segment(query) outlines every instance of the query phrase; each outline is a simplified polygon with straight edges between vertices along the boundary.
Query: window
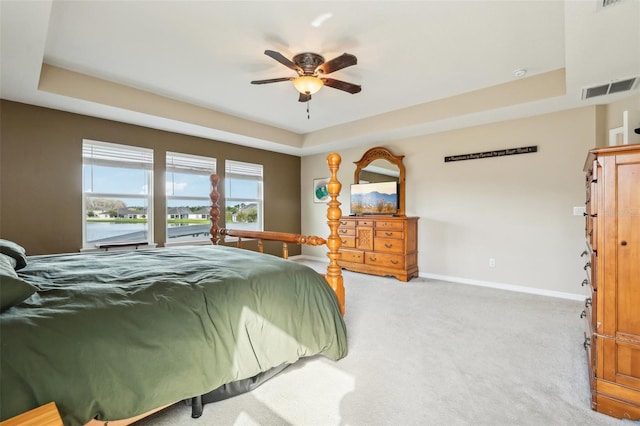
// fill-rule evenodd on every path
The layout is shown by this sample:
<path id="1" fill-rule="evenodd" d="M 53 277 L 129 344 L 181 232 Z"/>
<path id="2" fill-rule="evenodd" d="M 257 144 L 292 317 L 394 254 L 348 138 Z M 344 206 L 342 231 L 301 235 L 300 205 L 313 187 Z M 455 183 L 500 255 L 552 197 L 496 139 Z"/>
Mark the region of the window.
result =
<path id="1" fill-rule="evenodd" d="M 178 153 L 166 152 L 166 187 L 167 209 L 166 215 L 167 227 L 167 244 L 202 241 L 208 241 L 211 224 L 210 215 L 211 201 L 208 194 L 211 192 L 210 175 L 216 172 L 216 159 L 212 158 Z"/>
<path id="2" fill-rule="evenodd" d="M 229 228 L 260 231 L 263 231 L 263 166 L 259 164 L 246 163 L 237 161 L 227 160 L 225 163 L 225 226 Z"/>
<path id="3" fill-rule="evenodd" d="M 149 149 L 95 141 L 83 140 L 83 248 L 100 247 L 104 245 L 127 243 L 153 244 L 153 213 L 152 209 L 153 165 L 153 151 Z"/>

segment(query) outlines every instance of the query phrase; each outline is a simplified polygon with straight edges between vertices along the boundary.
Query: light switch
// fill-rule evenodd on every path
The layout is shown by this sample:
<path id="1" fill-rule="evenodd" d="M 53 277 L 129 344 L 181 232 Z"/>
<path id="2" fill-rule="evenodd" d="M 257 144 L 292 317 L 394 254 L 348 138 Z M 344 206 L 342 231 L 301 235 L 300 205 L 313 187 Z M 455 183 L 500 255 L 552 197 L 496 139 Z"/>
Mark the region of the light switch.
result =
<path id="1" fill-rule="evenodd" d="M 584 216 L 586 212 L 586 207 L 584 206 L 577 206 L 573 207 L 573 215 L 576 216 Z"/>

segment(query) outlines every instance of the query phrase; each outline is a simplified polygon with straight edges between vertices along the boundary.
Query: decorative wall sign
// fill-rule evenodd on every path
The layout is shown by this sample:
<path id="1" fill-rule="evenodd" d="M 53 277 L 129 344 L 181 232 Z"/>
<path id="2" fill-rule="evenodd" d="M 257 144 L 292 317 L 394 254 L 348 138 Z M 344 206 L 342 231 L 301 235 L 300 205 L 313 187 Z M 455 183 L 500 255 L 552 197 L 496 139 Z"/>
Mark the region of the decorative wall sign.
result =
<path id="1" fill-rule="evenodd" d="M 479 153 L 456 155 L 448 156 L 444 157 L 444 162 L 448 162 L 468 160 L 486 158 L 498 157 L 511 155 L 524 154 L 532 153 L 537 152 L 537 146 L 529 146 L 525 147 L 522 147 L 499 150 L 488 151 Z"/>
<path id="2" fill-rule="evenodd" d="M 314 202 L 317 203 L 327 202 L 330 199 L 327 186 L 329 182 L 330 178 L 322 178 L 318 179 L 313 179 L 313 189 L 314 193 L 313 194 Z"/>

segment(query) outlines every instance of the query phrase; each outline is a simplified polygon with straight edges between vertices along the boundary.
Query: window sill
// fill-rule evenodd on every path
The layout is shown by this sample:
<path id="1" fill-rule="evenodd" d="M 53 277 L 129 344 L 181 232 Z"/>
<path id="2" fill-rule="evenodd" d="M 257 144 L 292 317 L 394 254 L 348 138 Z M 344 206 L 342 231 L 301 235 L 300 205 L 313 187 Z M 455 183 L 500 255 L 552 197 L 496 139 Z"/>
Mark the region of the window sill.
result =
<path id="1" fill-rule="evenodd" d="M 117 252 L 134 251 L 138 250 L 138 251 L 156 248 L 158 244 L 152 243 L 144 243 L 146 244 L 134 245 L 127 245 L 119 246 L 115 245 L 106 247 L 85 247 L 80 249 L 80 253 L 97 252 Z"/>

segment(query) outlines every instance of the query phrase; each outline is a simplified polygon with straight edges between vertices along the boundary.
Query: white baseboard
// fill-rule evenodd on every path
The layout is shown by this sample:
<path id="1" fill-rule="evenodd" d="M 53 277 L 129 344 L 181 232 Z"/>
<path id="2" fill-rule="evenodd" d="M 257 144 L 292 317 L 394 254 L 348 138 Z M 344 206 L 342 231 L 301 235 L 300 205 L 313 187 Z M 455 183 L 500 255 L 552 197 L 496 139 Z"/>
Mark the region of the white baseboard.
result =
<path id="1" fill-rule="evenodd" d="M 457 277 L 426 273 L 418 273 L 421 278 L 433 279 L 461 284 L 473 285 L 511 291 L 552 297 L 580 301 L 584 301 L 586 297 L 585 295 L 562 292 L 541 289 L 517 285 L 484 281 L 472 279 Z M 290 259 L 304 259 L 321 262 L 328 263 L 329 259 L 327 258 L 304 255 L 298 255 L 296 256 L 291 256 Z"/>
<path id="2" fill-rule="evenodd" d="M 434 279 L 462 284 L 473 285 L 494 288 L 498 289 L 532 294 L 580 301 L 584 301 L 586 296 L 584 295 L 548 290 L 541 289 L 517 285 L 484 281 L 472 279 L 448 276 L 428 273 L 419 273 L 419 277 Z"/>

